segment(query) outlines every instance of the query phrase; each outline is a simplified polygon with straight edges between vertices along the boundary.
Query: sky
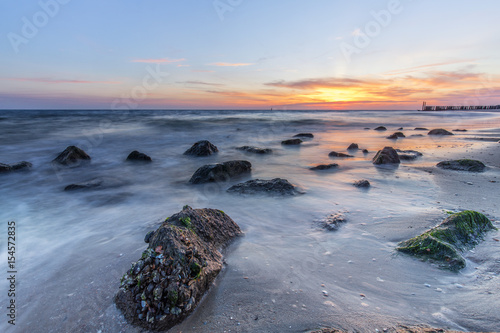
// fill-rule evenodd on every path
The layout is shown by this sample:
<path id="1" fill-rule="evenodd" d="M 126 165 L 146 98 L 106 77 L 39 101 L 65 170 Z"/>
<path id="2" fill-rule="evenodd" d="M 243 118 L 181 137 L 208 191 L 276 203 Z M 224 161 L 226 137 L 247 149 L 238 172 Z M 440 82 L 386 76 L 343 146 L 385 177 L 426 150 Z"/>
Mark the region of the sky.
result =
<path id="1" fill-rule="evenodd" d="M 500 105 L 500 27 L 498 23 L 500 1 L 430 0 L 169 0 L 39 0 L 7 1 L 0 1 L 0 109 L 278 109 L 361 109 L 365 110 L 419 109 L 424 101 L 429 105 Z"/>

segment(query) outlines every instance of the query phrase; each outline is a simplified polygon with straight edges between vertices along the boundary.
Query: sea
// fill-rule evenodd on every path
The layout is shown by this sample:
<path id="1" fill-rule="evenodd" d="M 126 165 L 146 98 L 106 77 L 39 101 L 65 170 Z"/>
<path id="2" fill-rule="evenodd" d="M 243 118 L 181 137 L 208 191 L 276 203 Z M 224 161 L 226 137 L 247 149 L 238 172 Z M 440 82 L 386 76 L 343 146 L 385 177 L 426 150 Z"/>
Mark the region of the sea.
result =
<path id="1" fill-rule="evenodd" d="M 482 208 L 456 204 L 453 196 L 443 201 L 441 188 L 434 175 L 422 170 L 432 167 L 451 151 L 492 144 L 500 135 L 500 112 L 469 112 L 451 111 L 429 112 L 402 110 L 372 111 L 326 111 L 158 110 L 110 111 L 106 110 L 0 110 L 0 162 L 10 164 L 25 160 L 33 164 L 31 171 L 0 174 L 0 332 L 142 332 L 125 321 L 113 301 L 123 274 L 147 247 L 143 237 L 186 204 L 194 208 L 215 208 L 225 211 L 245 232 L 225 250 L 225 268 L 194 313 L 171 332 L 300 332 L 321 327 L 333 327 L 362 332 L 382 331 L 398 324 L 422 324 L 459 330 L 500 331 L 500 246 L 490 238 L 476 249 L 487 256 L 490 264 L 468 258 L 468 267 L 458 273 L 443 270 L 434 265 L 396 252 L 397 243 L 436 225 L 451 211 Z M 189 183 L 190 176 L 202 165 L 231 160 L 246 160 L 252 163 L 252 172 L 223 182 L 195 185 Z M 252 179 L 271 179 L 286 178 L 305 193 L 290 197 L 233 194 L 225 191 L 232 185 Z M 403 161 L 399 167 L 376 167 L 371 163 L 375 153 L 386 146 L 421 151 L 423 156 L 413 161 Z M 91 157 L 91 164 L 62 168 L 50 162 L 71 144 L 81 148 Z M 15 221 L 15 297 L 9 296 L 8 237 L 8 224 Z M 219 153 L 206 157 L 187 156 L 182 153 L 198 140 L 208 140 L 218 147 Z M 113 179 L 113 186 L 81 191 L 64 191 L 66 185 L 88 181 L 97 177 Z M 346 219 L 337 231 L 324 230 L 320 222 L 332 214 L 340 214 Z M 148 164 L 128 163 L 125 158 L 134 149 L 151 156 L 153 162 Z M 314 137 L 297 146 L 284 146 L 280 142 L 300 133 L 313 133 Z M 453 136 L 433 137 L 415 127 L 455 129 Z M 272 155 L 256 155 L 235 149 L 245 145 L 273 149 Z M 349 152 L 353 158 L 331 158 L 330 151 L 345 152 L 350 143 L 358 143 L 360 150 Z M 333 170 L 311 171 L 311 165 L 339 163 Z M 365 178 L 372 184 L 369 189 L 355 188 L 352 182 Z M 15 299 L 15 325 L 10 324 L 8 304 Z M 484 175 L 494 177 L 500 175 L 500 165 L 490 166 Z M 395 140 L 385 138 L 397 130 L 407 137 Z M 494 220 L 500 220 L 499 209 L 486 212 Z M 373 130 L 378 126 L 386 126 L 386 131 Z M 499 201 L 494 192 L 488 200 Z"/>

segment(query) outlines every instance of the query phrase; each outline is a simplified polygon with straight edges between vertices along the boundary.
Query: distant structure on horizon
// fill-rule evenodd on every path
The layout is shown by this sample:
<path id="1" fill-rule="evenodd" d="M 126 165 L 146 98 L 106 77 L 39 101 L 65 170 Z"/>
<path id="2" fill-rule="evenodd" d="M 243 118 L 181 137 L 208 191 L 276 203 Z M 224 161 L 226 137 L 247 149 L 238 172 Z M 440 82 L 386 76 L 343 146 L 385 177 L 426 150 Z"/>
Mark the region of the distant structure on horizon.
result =
<path id="1" fill-rule="evenodd" d="M 500 105 L 477 106 L 427 106 L 427 104 L 424 100 L 421 111 L 432 111 L 453 110 L 483 110 L 500 109 Z"/>

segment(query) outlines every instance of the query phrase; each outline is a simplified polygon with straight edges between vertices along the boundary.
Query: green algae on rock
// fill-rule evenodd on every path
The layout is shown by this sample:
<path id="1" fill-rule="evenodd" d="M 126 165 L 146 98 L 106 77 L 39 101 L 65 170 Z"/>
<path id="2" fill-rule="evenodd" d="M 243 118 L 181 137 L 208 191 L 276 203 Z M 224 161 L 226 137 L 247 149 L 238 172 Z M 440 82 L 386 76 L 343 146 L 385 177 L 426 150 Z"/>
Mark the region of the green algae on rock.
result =
<path id="1" fill-rule="evenodd" d="M 466 266 L 465 260 L 461 254 L 462 251 L 469 250 L 473 248 L 482 240 L 485 233 L 490 230 L 496 229 L 488 218 L 483 214 L 473 211 L 464 211 L 449 216 L 438 226 L 429 230 L 418 236 L 399 243 L 396 249 L 401 252 L 415 255 L 427 259 L 438 262 L 440 267 L 449 269 L 454 271 L 458 271 Z"/>
<path id="2" fill-rule="evenodd" d="M 241 230 L 231 218 L 220 210 L 212 209 L 194 209 L 185 205 L 182 211 L 169 217 L 148 239 L 149 245 L 140 258 L 123 276 L 120 288 L 115 297 L 116 306 L 123 312 L 126 319 L 133 324 L 152 330 L 167 330 L 187 317 L 194 309 L 213 282 L 222 268 L 222 255 L 219 251 L 220 247 L 227 245 L 232 238 L 241 234 Z"/>

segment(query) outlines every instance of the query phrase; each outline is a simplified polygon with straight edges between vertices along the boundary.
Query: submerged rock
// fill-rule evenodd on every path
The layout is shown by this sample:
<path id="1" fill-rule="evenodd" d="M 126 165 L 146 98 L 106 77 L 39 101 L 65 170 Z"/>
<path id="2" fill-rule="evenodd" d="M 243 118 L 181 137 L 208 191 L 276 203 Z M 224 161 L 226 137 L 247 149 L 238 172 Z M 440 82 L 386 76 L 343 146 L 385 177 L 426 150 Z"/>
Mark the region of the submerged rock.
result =
<path id="1" fill-rule="evenodd" d="M 456 271 L 466 267 L 465 259 L 462 257 L 461 252 L 472 249 L 482 240 L 485 233 L 490 230 L 496 229 L 485 215 L 474 211 L 464 211 L 452 215 L 447 218 L 439 225 L 418 236 L 399 243 L 396 249 L 401 252 L 412 254 L 423 258 L 437 262 L 440 267 Z"/>
<path id="2" fill-rule="evenodd" d="M 75 146 L 68 146 L 65 150 L 58 155 L 52 162 L 67 166 L 77 166 L 83 163 L 89 163 L 91 159 L 87 153 L 81 149 Z"/>
<path id="3" fill-rule="evenodd" d="M 285 140 L 280 143 L 283 145 L 298 145 L 302 143 L 303 141 L 300 139 L 287 139 L 289 140 Z"/>
<path id="4" fill-rule="evenodd" d="M 444 161 L 437 163 L 437 167 L 444 169 L 473 172 L 483 172 L 486 166 L 481 161 L 468 159 L 462 159 L 458 160 Z"/>
<path id="5" fill-rule="evenodd" d="M 379 165 L 382 164 L 399 164 L 400 160 L 397 152 L 391 147 L 385 147 L 381 150 L 379 150 L 373 159 L 373 164 Z"/>
<path id="6" fill-rule="evenodd" d="M 353 156 L 348 154 L 336 152 L 334 151 L 333 151 L 329 153 L 329 156 L 332 157 L 340 157 L 344 158 L 351 157 L 355 157 Z"/>
<path id="7" fill-rule="evenodd" d="M 138 152 L 138 151 L 135 150 L 131 152 L 126 159 L 128 161 L 148 162 L 152 162 L 152 161 L 151 157 L 143 153 Z"/>
<path id="8" fill-rule="evenodd" d="M 380 131 L 386 131 L 387 129 L 387 128 L 383 126 L 379 126 L 377 127 L 373 130 Z"/>
<path id="9" fill-rule="evenodd" d="M 31 169 L 32 168 L 32 164 L 30 162 L 23 161 L 16 163 L 12 164 L 8 164 L 0 163 L 0 173 L 4 173 L 18 171 L 27 171 Z"/>
<path id="10" fill-rule="evenodd" d="M 318 221 L 319 226 L 326 229 L 330 231 L 334 231 L 339 229 L 340 225 L 346 222 L 347 220 L 345 216 L 342 212 L 338 212 L 329 215 L 325 218 Z"/>
<path id="11" fill-rule="evenodd" d="M 397 152 L 400 159 L 401 160 L 414 160 L 423 155 L 422 153 L 414 150 L 404 150 L 396 149 L 396 153 Z"/>
<path id="12" fill-rule="evenodd" d="M 201 140 L 203 141 L 199 141 L 192 145 L 192 147 L 185 151 L 183 155 L 200 156 L 208 156 L 218 152 L 218 148 L 207 140 Z"/>
<path id="13" fill-rule="evenodd" d="M 363 154 L 367 154 L 370 152 L 366 149 L 364 149 L 362 150 Z"/>
<path id="14" fill-rule="evenodd" d="M 84 182 L 67 185 L 64 189 L 64 191 L 83 190 L 97 189 L 112 188 L 119 187 L 125 185 L 124 181 L 115 178 L 107 177 L 98 177 Z"/>
<path id="15" fill-rule="evenodd" d="M 386 138 L 389 139 L 395 139 L 407 137 L 401 132 L 396 132 L 394 133 L 388 137 Z"/>
<path id="16" fill-rule="evenodd" d="M 272 153 L 272 149 L 266 148 L 262 148 L 250 146 L 242 146 L 235 149 L 239 150 L 242 150 L 250 153 L 261 154 L 268 154 Z"/>
<path id="17" fill-rule="evenodd" d="M 314 138 L 314 135 L 311 133 L 300 133 L 293 136 L 294 137 L 299 137 L 310 138 Z"/>
<path id="18" fill-rule="evenodd" d="M 142 256 L 122 277 L 120 288 L 114 299 L 116 304 L 130 323 L 152 330 L 166 330 L 179 323 L 192 313 L 223 267 L 223 256 L 219 251 L 219 247 L 224 247 L 235 237 L 241 234 L 240 228 L 230 217 L 220 210 L 210 209 L 193 209 L 186 205 L 182 211 L 169 217 L 154 233 L 150 238 L 147 250 L 143 252 Z"/>
<path id="19" fill-rule="evenodd" d="M 359 148 L 358 144 L 354 143 L 351 143 L 347 149 L 348 150 L 358 150 Z"/>
<path id="20" fill-rule="evenodd" d="M 418 127 L 417 126 L 414 130 L 424 131 L 428 131 L 428 128 Z"/>
<path id="21" fill-rule="evenodd" d="M 196 170 L 189 182 L 193 184 L 197 184 L 211 182 L 219 182 L 228 181 L 231 177 L 245 173 L 250 172 L 252 166 L 250 162 L 243 160 L 235 160 L 221 163 L 205 165 Z"/>
<path id="22" fill-rule="evenodd" d="M 371 186 L 370 182 L 368 180 L 364 179 L 356 181 L 352 184 L 356 187 L 361 188 L 367 188 Z"/>
<path id="23" fill-rule="evenodd" d="M 428 135 L 454 135 L 454 134 L 444 129 L 434 129 L 430 131 L 429 130 Z"/>
<path id="24" fill-rule="evenodd" d="M 467 132 L 467 129 L 455 129 L 452 131 L 459 132 Z"/>
<path id="25" fill-rule="evenodd" d="M 287 179 L 276 178 L 271 180 L 259 180 L 261 179 L 250 180 L 246 182 L 237 184 L 229 188 L 227 191 L 231 193 L 250 194 L 258 194 L 260 193 L 274 195 L 283 195 L 285 196 L 301 194 L 304 193 L 298 189 L 295 185 L 291 184 Z"/>
<path id="26" fill-rule="evenodd" d="M 334 163 L 330 164 L 322 164 L 312 167 L 308 168 L 311 170 L 326 170 L 339 167 L 338 166 L 338 164 Z"/>

